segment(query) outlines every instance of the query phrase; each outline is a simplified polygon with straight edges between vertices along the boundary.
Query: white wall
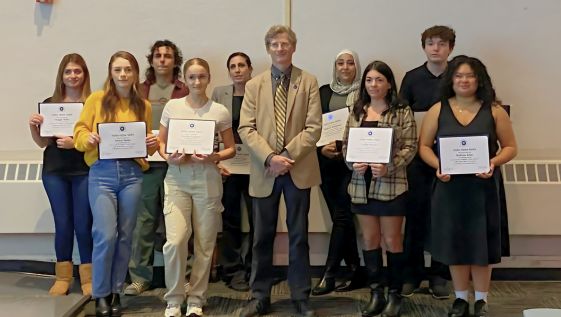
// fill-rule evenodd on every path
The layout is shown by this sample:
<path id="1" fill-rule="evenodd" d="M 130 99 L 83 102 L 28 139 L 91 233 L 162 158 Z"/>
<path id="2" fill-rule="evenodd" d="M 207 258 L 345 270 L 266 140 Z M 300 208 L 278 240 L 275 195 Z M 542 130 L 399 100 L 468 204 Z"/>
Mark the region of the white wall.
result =
<path id="1" fill-rule="evenodd" d="M 292 21 L 299 40 L 294 63 L 317 75 L 320 84 L 330 81 L 332 57 L 342 48 L 351 48 L 359 53 L 363 66 L 373 59 L 380 59 L 390 63 L 399 81 L 406 71 L 422 63 L 425 59 L 420 46 L 420 33 L 427 27 L 437 24 L 451 25 L 457 31 L 457 44 L 453 54 L 466 54 L 480 57 L 488 66 L 499 95 L 505 103 L 514 105 L 512 116 L 522 154 L 526 158 L 538 157 L 561 158 L 561 142 L 552 141 L 554 136 L 561 135 L 561 107 L 556 105 L 558 85 L 561 80 L 561 2 L 556 0 L 468 1 L 430 0 L 426 1 L 294 0 L 292 6 Z M 3 151 L 35 150 L 26 127 L 27 116 L 36 109 L 36 103 L 52 93 L 56 68 L 63 54 L 74 51 L 83 54 L 91 70 L 93 88 L 100 88 L 106 75 L 109 55 L 120 49 L 128 50 L 137 56 L 143 68 L 147 65 L 144 57 L 153 41 L 166 37 L 176 42 L 186 58 L 199 56 L 207 59 L 212 65 L 213 85 L 228 83 L 224 62 L 227 56 L 236 49 L 246 51 L 254 60 L 256 73 L 269 65 L 263 42 L 263 35 L 270 25 L 283 22 L 284 1 L 239 0 L 235 1 L 172 0 L 162 1 L 58 0 L 53 6 L 18 0 L 5 0 L 0 3 L 0 26 L 2 73 L 0 85 L 4 106 L 0 108 L 0 143 Z"/>

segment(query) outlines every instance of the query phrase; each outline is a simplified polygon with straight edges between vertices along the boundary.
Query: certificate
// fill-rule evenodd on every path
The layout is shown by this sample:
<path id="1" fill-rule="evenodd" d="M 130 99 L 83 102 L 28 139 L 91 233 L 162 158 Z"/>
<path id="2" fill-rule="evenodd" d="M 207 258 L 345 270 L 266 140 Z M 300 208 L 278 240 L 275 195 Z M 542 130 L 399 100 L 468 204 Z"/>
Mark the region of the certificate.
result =
<path id="1" fill-rule="evenodd" d="M 349 115 L 349 111 L 347 107 L 323 114 L 322 117 L 322 127 L 321 136 L 316 145 L 319 146 L 317 147 L 326 145 L 335 141 L 342 140 L 346 123 Z"/>
<path id="2" fill-rule="evenodd" d="M 393 128 L 371 128 L 361 127 L 359 128 L 350 128 L 349 131 L 346 157 L 346 161 L 351 162 L 378 163 L 389 163 L 391 158 L 393 135 Z"/>
<path id="3" fill-rule="evenodd" d="M 166 147 L 166 153 L 170 154 L 177 151 L 180 153 L 184 152 L 187 154 L 210 154 L 214 151 L 215 128 L 215 120 L 202 120 L 180 119 L 169 119 L 168 132 Z"/>
<path id="4" fill-rule="evenodd" d="M 225 168 L 232 174 L 241 174 L 250 175 L 250 157 L 249 152 L 246 145 L 242 144 L 236 144 L 235 147 L 236 151 L 236 155 L 232 158 L 225 160 L 219 162 Z M 220 142 L 220 150 L 224 150 L 224 144 Z"/>
<path id="5" fill-rule="evenodd" d="M 78 120 L 83 107 L 83 103 L 39 103 L 39 112 L 43 117 L 43 122 L 40 127 L 40 135 L 41 137 L 66 136 L 72 136 L 75 124 Z"/>
<path id="6" fill-rule="evenodd" d="M 98 144 L 99 158 L 102 159 L 114 159 L 137 158 L 142 158 L 147 157 L 146 136 L 146 122 L 116 122 L 114 123 L 98 123 L 97 129 L 100 139 L 100 143 Z"/>
<path id="7" fill-rule="evenodd" d="M 488 136 L 483 136 L 442 137 L 438 138 L 440 169 L 440 174 L 469 174 L 484 173 L 488 172 L 490 168 L 489 161 Z"/>

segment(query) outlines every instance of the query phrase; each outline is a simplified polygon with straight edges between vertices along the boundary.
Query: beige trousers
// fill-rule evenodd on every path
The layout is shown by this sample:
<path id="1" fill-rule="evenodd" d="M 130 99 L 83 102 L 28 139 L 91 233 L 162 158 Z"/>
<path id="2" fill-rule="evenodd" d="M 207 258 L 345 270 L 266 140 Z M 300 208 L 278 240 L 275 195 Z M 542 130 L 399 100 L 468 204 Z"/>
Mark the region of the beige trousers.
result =
<path id="1" fill-rule="evenodd" d="M 185 275 L 188 252 L 188 241 L 191 235 L 194 234 L 194 260 L 190 277 L 190 289 L 186 303 L 202 305 L 208 284 L 213 252 L 216 241 L 217 233 L 221 224 L 221 212 L 223 208 L 221 201 L 222 193 L 222 178 L 215 164 L 190 163 L 180 166 L 170 165 L 164 182 L 165 192 L 164 212 L 167 241 L 163 248 L 167 292 L 164 297 L 168 304 L 181 304 L 185 297 Z"/>

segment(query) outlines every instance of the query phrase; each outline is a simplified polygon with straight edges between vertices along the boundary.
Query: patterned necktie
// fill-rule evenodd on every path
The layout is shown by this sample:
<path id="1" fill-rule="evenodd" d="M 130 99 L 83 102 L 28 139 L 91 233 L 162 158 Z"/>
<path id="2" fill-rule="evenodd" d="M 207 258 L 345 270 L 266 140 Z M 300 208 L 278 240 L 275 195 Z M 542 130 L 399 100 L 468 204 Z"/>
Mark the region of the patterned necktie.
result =
<path id="1" fill-rule="evenodd" d="M 276 128 L 277 139 L 276 146 L 276 153 L 280 153 L 284 147 L 284 136 L 286 119 L 287 101 L 287 90 L 284 82 L 286 78 L 284 74 L 280 77 L 280 82 L 277 87 L 275 93 L 274 108 Z"/>

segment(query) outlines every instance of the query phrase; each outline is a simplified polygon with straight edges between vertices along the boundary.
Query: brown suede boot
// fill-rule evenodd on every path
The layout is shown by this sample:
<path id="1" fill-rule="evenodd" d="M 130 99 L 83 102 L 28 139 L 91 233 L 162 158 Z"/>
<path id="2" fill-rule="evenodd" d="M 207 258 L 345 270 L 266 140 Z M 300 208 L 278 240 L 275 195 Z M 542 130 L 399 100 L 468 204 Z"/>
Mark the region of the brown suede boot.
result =
<path id="1" fill-rule="evenodd" d="M 55 266 L 56 279 L 54 284 L 49 291 L 49 295 L 56 296 L 67 295 L 69 291 L 72 280 L 73 274 L 73 263 L 69 261 L 63 262 L 57 262 Z"/>
<path id="2" fill-rule="evenodd" d="M 92 266 L 91 262 L 86 264 L 81 264 L 79 267 L 79 271 L 81 286 L 82 291 L 84 296 L 91 296 L 92 292 Z"/>

